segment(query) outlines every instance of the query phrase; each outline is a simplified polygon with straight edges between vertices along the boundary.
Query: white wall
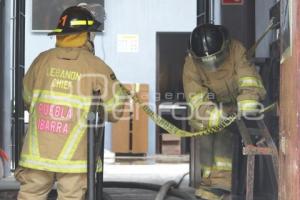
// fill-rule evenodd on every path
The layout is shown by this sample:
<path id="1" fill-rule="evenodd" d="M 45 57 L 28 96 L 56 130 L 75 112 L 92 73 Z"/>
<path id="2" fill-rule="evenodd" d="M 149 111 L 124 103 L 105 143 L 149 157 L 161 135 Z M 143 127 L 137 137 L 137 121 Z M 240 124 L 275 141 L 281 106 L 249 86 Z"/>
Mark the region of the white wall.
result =
<path id="1" fill-rule="evenodd" d="M 156 32 L 190 32 L 196 25 L 196 0 L 106 0 L 105 5 L 107 15 L 107 19 L 105 25 L 105 32 L 102 37 L 98 36 L 95 43 L 96 47 L 96 54 L 105 60 L 112 68 L 121 82 L 128 83 L 146 83 L 150 85 L 150 102 L 153 106 L 155 102 L 156 74 Z M 31 14 L 32 0 L 27 0 L 26 11 L 26 57 L 25 64 L 27 69 L 32 61 L 40 52 L 48 49 L 54 47 L 55 42 L 55 38 L 46 36 L 46 33 L 31 33 Z M 139 44 L 139 53 L 117 53 L 117 34 L 138 34 L 140 39 Z M 149 120 L 149 148 L 148 152 L 150 155 L 155 153 L 155 126 L 153 122 Z M 110 149 L 110 126 L 106 126 L 106 147 Z"/>
<path id="2" fill-rule="evenodd" d="M 269 19 L 269 13 L 270 9 L 276 2 L 276 0 L 257 0 L 259 1 L 255 1 L 255 6 L 256 12 L 255 10 L 256 17 L 255 15 L 256 31 L 256 40 L 261 36 L 266 29 L 269 24 L 270 20 Z M 273 40 L 273 36 L 272 33 L 269 33 L 264 39 L 261 43 L 256 50 L 256 56 L 259 57 L 269 57 L 269 45 L 272 40 Z"/>
<path id="3" fill-rule="evenodd" d="M 215 1 L 214 4 L 214 24 L 219 25 L 221 25 L 221 1 Z"/>

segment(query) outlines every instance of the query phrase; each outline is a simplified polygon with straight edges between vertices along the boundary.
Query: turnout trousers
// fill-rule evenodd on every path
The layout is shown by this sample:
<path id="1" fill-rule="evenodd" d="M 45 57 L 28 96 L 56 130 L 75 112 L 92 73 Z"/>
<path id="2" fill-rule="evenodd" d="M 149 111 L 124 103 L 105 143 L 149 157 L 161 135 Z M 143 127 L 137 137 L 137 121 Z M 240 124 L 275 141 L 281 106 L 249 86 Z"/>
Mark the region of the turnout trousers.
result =
<path id="1" fill-rule="evenodd" d="M 16 170 L 15 177 L 20 183 L 20 190 L 18 196 L 18 200 L 46 200 L 50 191 L 51 191 L 55 182 L 57 182 L 57 186 L 58 200 L 84 200 L 87 189 L 87 173 L 57 173 L 32 169 L 20 167 Z"/>

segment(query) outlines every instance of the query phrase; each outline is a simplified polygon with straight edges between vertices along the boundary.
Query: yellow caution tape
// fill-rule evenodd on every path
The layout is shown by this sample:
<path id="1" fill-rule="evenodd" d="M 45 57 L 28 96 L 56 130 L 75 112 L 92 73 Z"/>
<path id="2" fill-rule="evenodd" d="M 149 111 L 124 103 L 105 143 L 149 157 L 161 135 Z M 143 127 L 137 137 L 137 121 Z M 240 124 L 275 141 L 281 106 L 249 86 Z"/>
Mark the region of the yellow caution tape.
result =
<path id="1" fill-rule="evenodd" d="M 207 135 L 215 133 L 220 131 L 224 129 L 230 125 L 236 120 L 238 114 L 234 114 L 221 121 L 220 126 L 203 129 L 196 132 L 191 132 L 180 129 L 172 124 L 171 123 L 155 113 L 149 106 L 142 103 L 142 102 L 137 95 L 133 94 L 126 88 L 121 84 L 120 85 L 121 87 L 124 92 L 125 93 L 132 98 L 133 101 L 142 106 L 143 111 L 159 126 L 167 131 L 171 134 L 173 134 L 180 137 L 191 137 Z M 263 109 L 260 113 L 261 114 L 270 110 L 275 107 L 275 103 Z"/>
<path id="2" fill-rule="evenodd" d="M 170 133 L 180 137 L 191 137 L 207 135 L 215 133 L 220 131 L 231 125 L 236 119 L 239 116 L 236 114 L 234 114 L 221 121 L 220 126 L 216 127 L 212 127 L 203 129 L 196 132 L 191 132 L 180 129 L 172 124 L 168 121 L 163 118 L 152 111 L 150 107 L 146 105 L 144 105 L 137 95 L 133 94 L 126 88 L 120 83 L 120 85 L 123 91 L 129 96 L 133 99 L 133 101 L 141 105 L 143 110 L 156 124 Z M 248 58 L 252 56 L 256 49 L 258 45 L 267 34 L 273 28 L 278 24 L 274 24 L 274 20 L 272 17 L 270 24 L 267 28 L 263 35 L 260 38 L 253 46 L 251 49 L 247 51 L 247 56 Z M 262 114 L 271 110 L 276 106 L 276 103 L 273 104 L 260 111 L 259 114 Z"/>

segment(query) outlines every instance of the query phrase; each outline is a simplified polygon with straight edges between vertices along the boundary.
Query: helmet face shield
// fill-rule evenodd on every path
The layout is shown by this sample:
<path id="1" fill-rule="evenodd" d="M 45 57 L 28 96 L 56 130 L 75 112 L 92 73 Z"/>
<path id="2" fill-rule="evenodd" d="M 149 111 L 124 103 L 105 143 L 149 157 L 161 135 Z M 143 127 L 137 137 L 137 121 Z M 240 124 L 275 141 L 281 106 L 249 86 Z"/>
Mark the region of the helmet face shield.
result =
<path id="1" fill-rule="evenodd" d="M 229 37 L 228 32 L 225 27 L 217 25 L 208 24 L 204 24 L 199 26 L 194 29 L 191 35 L 190 40 L 190 46 L 189 51 L 193 58 L 200 62 L 206 70 L 215 70 L 220 67 L 229 54 L 229 45 L 230 41 Z"/>
<path id="2" fill-rule="evenodd" d="M 96 36 L 96 32 L 90 32 L 89 35 L 89 41 L 94 42 Z"/>
<path id="3" fill-rule="evenodd" d="M 194 59 L 200 62 L 204 69 L 208 71 L 214 71 L 218 69 L 223 63 L 225 61 L 229 54 L 229 40 L 228 42 L 224 44 L 221 50 L 213 54 L 201 57 L 197 56 L 193 51 L 190 51 L 191 54 Z"/>
<path id="4" fill-rule="evenodd" d="M 102 23 L 100 24 L 104 24 L 104 23 L 106 19 L 106 15 L 104 7 L 100 4 L 98 4 L 94 3 L 94 4 L 81 3 L 76 6 L 79 6 L 88 10 L 93 16 L 96 21 Z"/>

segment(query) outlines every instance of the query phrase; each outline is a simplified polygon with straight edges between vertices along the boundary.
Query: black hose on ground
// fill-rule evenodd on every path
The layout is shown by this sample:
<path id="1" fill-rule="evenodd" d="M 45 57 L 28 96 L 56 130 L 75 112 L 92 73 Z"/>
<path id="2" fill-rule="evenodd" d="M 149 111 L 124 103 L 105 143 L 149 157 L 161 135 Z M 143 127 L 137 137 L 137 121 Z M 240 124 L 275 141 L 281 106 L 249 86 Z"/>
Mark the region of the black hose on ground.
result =
<path id="1" fill-rule="evenodd" d="M 104 182 L 104 188 L 118 188 L 137 189 L 141 189 L 155 191 L 160 191 L 161 185 L 152 184 L 146 183 L 128 182 Z M 178 189 L 173 189 L 173 188 L 167 192 L 167 195 L 172 196 L 185 200 L 197 200 L 196 197 L 193 196 L 183 191 L 181 191 Z"/>
<path id="2" fill-rule="evenodd" d="M 108 193 L 104 192 L 103 193 L 103 200 L 113 200 Z"/>
<path id="3" fill-rule="evenodd" d="M 184 174 L 176 185 L 175 188 L 179 188 L 183 181 L 186 176 L 189 175 L 189 172 L 188 172 Z"/>
<path id="4" fill-rule="evenodd" d="M 151 184 L 145 183 L 125 182 L 104 182 L 104 188 L 118 188 L 137 189 L 141 189 L 155 191 L 160 191 L 161 187 L 161 185 Z M 195 200 L 197 199 L 193 196 L 183 191 L 181 191 L 178 189 L 171 188 L 167 193 L 167 195 L 179 198 L 185 200 Z M 6 187 L 4 187 L 0 188 L 0 192 L 11 192 L 18 191 L 19 187 L 20 186 L 16 184 L 14 185 L 6 185 Z M 112 199 L 109 195 L 104 193 L 104 200 L 112 200 Z"/>
<path id="5" fill-rule="evenodd" d="M 160 185 L 146 183 L 128 182 L 104 182 L 104 188 L 118 188 L 137 189 L 141 189 L 161 192 L 159 198 L 164 199 L 163 197 L 168 195 L 171 196 L 179 198 L 185 200 L 196 200 L 196 198 L 192 195 L 188 194 L 188 193 L 177 188 L 176 185 L 178 186 L 178 184 L 176 184 L 176 182 L 170 181 L 168 185 L 166 184 L 162 186 Z M 0 180 L 0 192 L 8 191 L 11 192 L 19 190 L 19 185 L 18 183 L 14 181 L 6 182 L 1 182 Z M 109 195 L 104 193 L 103 198 L 105 200 L 112 200 L 112 199 Z M 170 183 L 172 182 L 175 183 L 174 185 Z M 166 187 L 169 186 L 171 187 Z"/>
<path id="6" fill-rule="evenodd" d="M 174 181 L 169 181 L 167 182 L 161 186 L 161 187 L 157 195 L 156 196 L 155 200 L 164 200 L 166 198 L 167 194 L 170 189 L 175 187 L 178 184 Z"/>

